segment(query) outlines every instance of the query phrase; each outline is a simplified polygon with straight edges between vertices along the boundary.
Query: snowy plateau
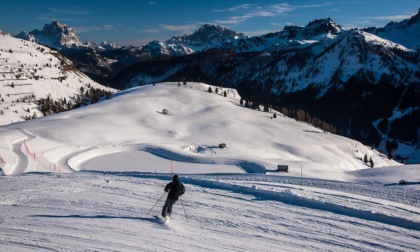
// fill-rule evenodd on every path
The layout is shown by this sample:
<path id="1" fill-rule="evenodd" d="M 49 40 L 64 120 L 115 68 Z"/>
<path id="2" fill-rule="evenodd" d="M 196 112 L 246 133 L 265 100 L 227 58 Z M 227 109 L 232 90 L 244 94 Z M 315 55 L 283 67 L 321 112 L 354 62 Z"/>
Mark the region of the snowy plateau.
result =
<path id="1" fill-rule="evenodd" d="M 353 140 L 324 132 L 314 127 L 283 116 L 279 113 L 251 110 L 240 105 L 240 97 L 235 89 L 225 89 L 210 93 L 208 84 L 190 82 L 185 85 L 174 82 L 165 82 L 133 88 L 114 94 L 110 99 L 91 105 L 46 117 L 0 126 L 0 144 L 1 166 L 6 176 L 0 176 L 0 246 L 2 251 L 418 251 L 420 243 L 420 165 L 401 165 L 373 149 Z M 153 216 L 160 214 L 165 198 L 163 188 L 172 179 L 172 174 L 178 174 L 187 191 L 174 206 L 173 219 L 163 223 Z M 366 155 L 373 160 L 375 167 L 371 168 L 361 160 Z M 277 172 L 278 165 L 288 165 L 288 172 Z M 406 185 L 400 185 L 399 180 L 406 180 Z"/>

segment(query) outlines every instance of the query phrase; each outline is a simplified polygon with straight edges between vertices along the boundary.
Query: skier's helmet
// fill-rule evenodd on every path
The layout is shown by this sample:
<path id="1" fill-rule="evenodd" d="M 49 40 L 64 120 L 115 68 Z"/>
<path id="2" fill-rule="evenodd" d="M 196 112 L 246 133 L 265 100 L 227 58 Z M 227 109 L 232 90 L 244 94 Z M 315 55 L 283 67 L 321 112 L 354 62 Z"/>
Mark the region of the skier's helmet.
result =
<path id="1" fill-rule="evenodd" d="M 174 175 L 173 178 L 173 182 L 179 182 L 179 176 L 178 175 Z"/>

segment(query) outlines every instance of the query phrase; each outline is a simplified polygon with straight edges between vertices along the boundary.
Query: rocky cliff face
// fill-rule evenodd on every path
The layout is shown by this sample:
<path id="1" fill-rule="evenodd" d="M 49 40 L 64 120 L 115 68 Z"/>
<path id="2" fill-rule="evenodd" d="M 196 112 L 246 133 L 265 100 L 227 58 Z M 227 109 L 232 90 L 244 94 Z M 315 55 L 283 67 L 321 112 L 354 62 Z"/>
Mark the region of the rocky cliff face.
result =
<path id="1" fill-rule="evenodd" d="M 60 50 L 65 48 L 78 47 L 82 46 L 82 43 L 80 39 L 75 33 L 73 29 L 69 25 L 64 25 L 57 21 L 55 21 L 50 24 L 46 24 L 41 31 L 36 29 L 28 33 L 22 32 L 15 37 L 27 40 L 34 41 L 52 48 Z"/>

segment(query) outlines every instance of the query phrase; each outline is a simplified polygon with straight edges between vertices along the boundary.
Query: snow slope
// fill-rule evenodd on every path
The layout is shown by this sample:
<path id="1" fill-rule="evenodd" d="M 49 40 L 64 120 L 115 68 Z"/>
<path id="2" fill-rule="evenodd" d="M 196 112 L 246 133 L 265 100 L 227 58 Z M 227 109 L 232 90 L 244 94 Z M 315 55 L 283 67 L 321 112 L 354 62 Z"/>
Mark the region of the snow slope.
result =
<path id="1" fill-rule="evenodd" d="M 48 96 L 55 100 L 61 100 L 65 99 L 69 102 L 74 102 L 75 97 L 80 93 L 79 91 L 82 86 L 86 91 L 88 86 L 113 91 L 117 90 L 108 88 L 97 83 L 75 68 L 72 62 L 64 57 L 59 53 L 39 44 L 32 42 L 18 39 L 6 34 L 0 34 L 0 125 L 4 125 L 24 120 L 28 117 L 42 117 L 43 115 L 39 110 L 35 101 Z"/>
<path id="2" fill-rule="evenodd" d="M 163 223 L 152 215 L 159 215 L 163 204 L 163 199 L 147 214 L 162 195 L 164 185 L 171 180 L 169 175 L 116 172 L 112 173 L 78 172 L 66 174 L 54 174 L 30 173 L 25 175 L 0 177 L 2 192 L 0 196 L 0 243 L 3 251 L 237 251 L 417 251 L 420 244 L 420 215 L 418 191 L 391 188 L 380 186 L 363 186 L 351 183 L 337 183 L 335 188 L 322 188 L 324 181 L 305 179 L 302 186 L 293 184 L 278 176 L 262 176 L 266 181 L 255 181 L 252 175 L 243 176 L 233 175 L 226 177 L 219 175 L 198 177 L 193 175 L 181 178 L 187 189 L 186 193 L 174 207 L 173 220 Z M 401 203 L 386 199 L 390 195 L 396 195 L 404 202 L 416 197 L 412 203 Z"/>
<path id="3" fill-rule="evenodd" d="M 109 100 L 83 108 L 51 116 L 38 120 L 33 120 L 0 128 L 0 148 L 9 152 L 13 143 L 26 139 L 24 149 L 36 154 L 34 159 L 29 159 L 28 171 L 45 169 L 50 172 L 51 167 L 39 167 L 38 158 L 43 163 L 59 166 L 64 170 L 92 170 L 88 162 L 94 162 L 93 157 L 109 158 L 110 167 L 116 167 L 129 160 L 134 160 L 139 152 L 150 153 L 158 157 L 183 163 L 195 163 L 232 166 L 235 172 L 259 173 L 276 170 L 278 165 L 288 165 L 290 173 L 299 175 L 302 167 L 307 176 L 340 179 L 344 179 L 346 172 L 368 167 L 361 160 L 364 155 L 372 158 L 376 167 L 395 165 L 399 164 L 354 140 L 326 133 L 316 128 L 282 116 L 272 120 L 272 114 L 253 110 L 240 106 L 236 90 L 226 88 L 227 96 L 207 92 L 209 86 L 201 83 L 192 83 L 178 87 L 177 83 L 163 83 L 155 85 L 144 86 L 118 93 Z M 4 169 L 7 174 L 17 174 L 16 157 L 11 154 Z M 128 161 L 134 171 L 138 168 L 144 169 L 143 163 L 136 159 L 134 164 Z M 116 153 L 125 153 L 125 159 L 111 156 Z M 228 147 L 223 149 L 218 148 L 220 143 L 226 143 Z M 169 110 L 168 116 L 161 113 L 164 108 Z M 148 170 L 154 172 L 158 168 Z"/>
<path id="4" fill-rule="evenodd" d="M 209 85 L 201 83 L 189 83 L 178 87 L 177 83 L 161 83 L 127 90 L 113 95 L 111 99 L 85 107 L 47 117 L 0 127 L 0 165 L 7 176 L 0 176 L 0 245 L 6 251 L 267 251 L 416 251 L 420 244 L 420 165 L 402 166 L 354 140 L 324 133 L 314 127 L 280 116 L 272 120 L 272 114 L 241 107 L 236 89 L 225 89 L 227 96 L 207 92 Z M 188 191 L 174 207 L 173 219 L 164 223 L 152 216 L 159 215 L 164 201 L 163 189 L 173 173 L 179 174 Z M 369 168 L 360 159 L 366 154 L 373 158 L 376 168 Z M 274 172 L 278 164 L 289 165 L 289 173 Z M 398 185 L 399 179 L 406 179 L 408 185 Z M 219 143 L 226 143 L 228 148 L 220 149 Z M 169 116 L 162 113 L 163 109 L 169 110 Z"/>

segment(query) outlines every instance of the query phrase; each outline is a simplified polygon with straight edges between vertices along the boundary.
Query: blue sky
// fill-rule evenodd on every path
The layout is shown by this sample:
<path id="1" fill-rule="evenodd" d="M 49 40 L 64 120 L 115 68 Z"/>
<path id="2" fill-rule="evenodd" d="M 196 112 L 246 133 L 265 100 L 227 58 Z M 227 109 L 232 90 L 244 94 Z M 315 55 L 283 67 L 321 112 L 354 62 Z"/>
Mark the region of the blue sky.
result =
<path id="1" fill-rule="evenodd" d="M 175 36 L 192 33 L 204 24 L 217 24 L 247 35 L 259 35 L 275 31 L 281 31 L 287 25 L 303 26 L 316 19 L 329 17 L 345 28 L 374 26 L 381 27 L 392 21 L 399 21 L 409 18 L 417 13 L 420 7 L 420 0 L 329 0 L 324 1 L 314 0 L 279 1 L 269 0 L 252 1 L 248 0 L 197 0 L 193 1 L 177 0 L 74 0 L 65 1 L 55 0 L 10 0 L 2 2 L 0 10 L 0 29 L 15 35 L 21 31 L 30 31 L 36 28 L 41 30 L 45 24 L 56 20 L 73 27 L 79 37 L 84 41 L 111 41 L 116 42 L 120 45 L 140 45 L 153 40 L 163 41 Z"/>

